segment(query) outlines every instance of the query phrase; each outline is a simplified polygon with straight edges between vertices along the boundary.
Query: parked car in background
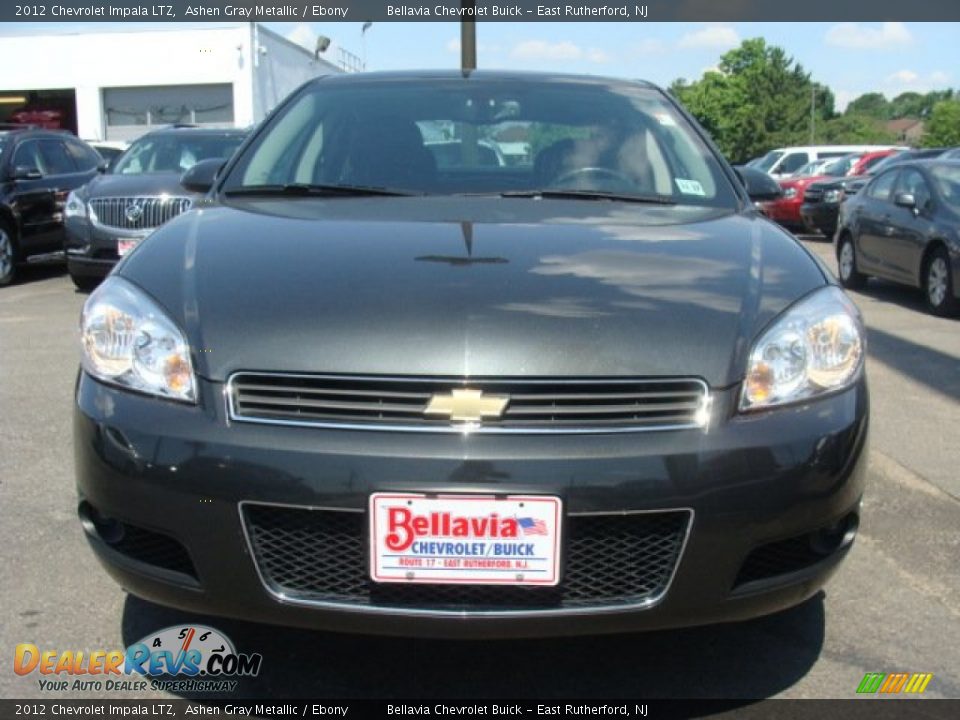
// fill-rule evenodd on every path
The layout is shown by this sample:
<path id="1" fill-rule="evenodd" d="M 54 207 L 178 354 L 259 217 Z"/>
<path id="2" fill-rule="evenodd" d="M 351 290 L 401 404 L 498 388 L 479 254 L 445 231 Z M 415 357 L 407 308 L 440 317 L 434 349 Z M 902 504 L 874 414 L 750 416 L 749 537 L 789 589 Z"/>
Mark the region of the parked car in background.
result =
<path id="1" fill-rule="evenodd" d="M 787 177 L 808 163 L 818 160 L 836 158 L 855 153 L 864 153 L 894 149 L 894 146 L 882 145 L 836 145 L 832 146 L 811 146 L 778 148 L 770 151 L 753 167 L 765 171 L 779 180 Z"/>
<path id="2" fill-rule="evenodd" d="M 182 174 L 200 161 L 219 158 L 226 161 L 248 133 L 244 130 L 173 127 L 154 131 L 139 138 L 102 174 L 68 197 L 65 212 L 67 232 L 65 249 L 69 274 L 79 289 L 90 289 L 106 276 L 117 261 L 160 225 L 190 208 L 198 194 L 187 190 L 179 183 Z"/>
<path id="3" fill-rule="evenodd" d="M 87 140 L 86 142 L 95 149 L 108 165 L 114 161 L 118 157 L 129 147 L 129 143 L 118 141 Z"/>
<path id="4" fill-rule="evenodd" d="M 857 175 L 896 151 L 890 150 L 865 153 L 854 153 L 832 160 L 809 163 L 794 176 L 779 181 L 783 191 L 781 198 L 766 204 L 764 211 L 770 218 L 789 228 L 801 228 L 804 224 L 801 217 L 800 210 L 803 203 L 807 187 L 816 182 L 833 177 L 841 178 Z M 810 174 L 801 175 L 802 171 Z"/>
<path id="5" fill-rule="evenodd" d="M 848 288 L 861 288 L 869 276 L 877 276 L 923 289 L 927 307 L 937 315 L 954 315 L 959 309 L 960 269 L 960 161 L 931 160 L 896 164 L 876 176 L 859 192 L 841 205 L 835 245 L 841 283 Z"/>
<path id="6" fill-rule="evenodd" d="M 956 160 L 960 159 L 960 147 L 955 147 L 947 150 L 941 155 L 941 159 L 948 160 Z"/>
<path id="7" fill-rule="evenodd" d="M 945 148 L 926 148 L 912 150 L 896 151 L 872 165 L 862 176 L 821 180 L 809 185 L 804 194 L 803 203 L 800 208 L 800 217 L 805 228 L 812 232 L 819 232 L 831 239 L 836 232 L 839 207 L 844 198 L 854 195 L 868 182 L 871 177 L 894 165 L 909 161 L 939 157 L 945 152 Z"/>
<path id="8" fill-rule="evenodd" d="M 477 157 L 475 162 L 464 156 L 463 143 L 459 140 L 425 141 L 424 145 L 433 155 L 438 168 L 451 168 L 477 164 L 488 167 L 502 167 L 507 164 L 498 145 L 491 141 L 482 139 L 477 141 L 476 146 Z"/>
<path id="9" fill-rule="evenodd" d="M 0 132 L 0 287 L 13 281 L 18 264 L 62 257 L 64 240 L 63 211 L 65 199 L 69 192 L 81 186 L 95 176 L 102 159 L 90 146 L 67 132 L 6 125 Z"/>

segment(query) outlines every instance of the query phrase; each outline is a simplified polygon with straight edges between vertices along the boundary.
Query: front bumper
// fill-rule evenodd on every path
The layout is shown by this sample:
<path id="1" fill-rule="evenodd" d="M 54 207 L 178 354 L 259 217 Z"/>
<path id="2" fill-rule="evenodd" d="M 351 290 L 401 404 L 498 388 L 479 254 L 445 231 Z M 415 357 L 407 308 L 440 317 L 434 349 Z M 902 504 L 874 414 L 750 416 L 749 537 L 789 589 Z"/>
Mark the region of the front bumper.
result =
<path id="1" fill-rule="evenodd" d="M 839 211 L 839 204 L 833 203 L 804 203 L 800 208 L 800 217 L 805 227 L 813 231 L 818 231 L 830 238 L 834 235 L 837 227 Z"/>
<path id="2" fill-rule="evenodd" d="M 801 224 L 800 208 L 802 203 L 802 197 L 796 196 L 792 198 L 783 198 L 773 201 L 765 203 L 764 208 L 765 214 L 771 219 L 781 224 L 789 226 L 796 226 Z"/>
<path id="3" fill-rule="evenodd" d="M 119 260 L 118 245 L 119 240 L 135 240 L 139 243 L 154 230 L 127 230 L 94 224 L 83 218 L 69 218 L 65 223 L 65 243 L 64 247 L 69 271 L 72 276 L 105 278 Z"/>
<path id="4" fill-rule="evenodd" d="M 848 391 L 806 404 L 747 416 L 734 415 L 735 389 L 714 393 L 714 420 L 708 430 L 685 430 L 617 435 L 444 435 L 331 430 L 228 423 L 221 384 L 200 380 L 201 403 L 195 408 L 110 388 L 81 373 L 78 383 L 74 438 L 81 513 L 89 541 L 110 574 L 131 593 L 181 609 L 286 625 L 381 634 L 449 636 L 544 635 L 655 629 L 744 619 L 790 607 L 814 595 L 836 568 L 852 542 L 865 479 L 868 399 L 865 379 Z M 240 503 L 364 511 L 372 491 L 399 491 L 486 494 L 543 494 L 561 496 L 567 515 L 688 509 L 694 517 L 672 581 L 656 602 L 569 611 L 439 612 L 367 605 L 305 603 L 267 591 L 249 548 L 240 512 Z M 756 549 L 803 536 L 840 523 L 842 539 L 816 562 L 742 582 L 745 561 Z M 108 530 L 115 521 L 173 538 L 187 550 L 192 574 L 153 566 L 128 555 Z"/>

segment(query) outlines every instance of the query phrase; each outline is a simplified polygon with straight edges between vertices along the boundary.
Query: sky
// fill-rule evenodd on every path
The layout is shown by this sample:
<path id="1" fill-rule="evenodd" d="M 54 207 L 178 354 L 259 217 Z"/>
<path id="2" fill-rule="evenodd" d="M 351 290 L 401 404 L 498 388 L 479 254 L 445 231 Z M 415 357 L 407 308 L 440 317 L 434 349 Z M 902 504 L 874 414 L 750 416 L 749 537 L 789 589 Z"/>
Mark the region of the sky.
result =
<path id="1" fill-rule="evenodd" d="M 715 66 L 723 53 L 748 38 L 761 37 L 785 50 L 819 81 L 833 89 L 838 111 L 863 92 L 880 91 L 891 99 L 903 91 L 925 92 L 933 89 L 960 88 L 960 23 L 863 22 L 859 23 L 644 23 L 588 22 L 584 23 L 530 22 L 522 23 L 478 22 L 478 67 L 559 71 L 645 79 L 665 86 L 678 77 L 697 80 L 704 71 Z M 459 68 L 459 24 L 455 22 L 376 22 L 362 37 L 361 23 L 337 22 L 333 23 L 265 23 L 269 27 L 313 50 L 318 33 L 332 38 L 333 44 L 326 57 L 336 59 L 338 46 L 366 59 L 368 70 Z M 78 32 L 81 28 L 123 30 L 121 23 L 0 23 L 0 33 Z"/>
<path id="2" fill-rule="evenodd" d="M 482 23 L 477 23 L 478 67 L 545 70 L 641 78 L 665 86 L 678 77 L 696 79 L 718 63 L 721 54 L 748 38 L 761 37 L 786 49 L 814 78 L 834 90 L 838 111 L 863 92 L 878 91 L 891 98 L 904 91 L 922 92 L 949 87 L 960 88 L 960 23 L 599 23 Z M 368 70 L 459 67 L 459 23 L 375 23 L 365 35 Z M 312 48 L 316 34 L 322 34 L 358 56 L 364 54 L 359 23 L 267 23 L 273 29 Z"/>

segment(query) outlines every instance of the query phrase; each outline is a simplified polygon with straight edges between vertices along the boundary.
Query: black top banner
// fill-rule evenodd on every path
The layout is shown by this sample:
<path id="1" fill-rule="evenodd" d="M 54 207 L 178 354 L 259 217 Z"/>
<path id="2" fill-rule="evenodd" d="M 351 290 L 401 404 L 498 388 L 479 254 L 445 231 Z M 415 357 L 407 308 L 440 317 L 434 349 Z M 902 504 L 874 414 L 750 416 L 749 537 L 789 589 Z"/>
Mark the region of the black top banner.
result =
<path id="1" fill-rule="evenodd" d="M 683 21 L 960 21 L 960 2 L 953 0 L 804 0 L 800 2 L 774 2 L 770 0 L 650 0 L 643 2 L 620 2 L 616 0 L 581 0 L 569 3 L 546 0 L 480 0 L 462 3 L 457 0 L 307 0 L 208 0 L 196 1 L 171 0 L 163 5 L 134 0 L 64 0 L 60 2 L 4 3 L 0 6 L 0 21 L 59 22 L 101 22 L 134 21 L 142 22 L 255 21 L 327 22 L 334 21 L 457 21 L 468 19 L 484 22 L 509 21 L 516 22 L 585 21 L 608 22 Z"/>

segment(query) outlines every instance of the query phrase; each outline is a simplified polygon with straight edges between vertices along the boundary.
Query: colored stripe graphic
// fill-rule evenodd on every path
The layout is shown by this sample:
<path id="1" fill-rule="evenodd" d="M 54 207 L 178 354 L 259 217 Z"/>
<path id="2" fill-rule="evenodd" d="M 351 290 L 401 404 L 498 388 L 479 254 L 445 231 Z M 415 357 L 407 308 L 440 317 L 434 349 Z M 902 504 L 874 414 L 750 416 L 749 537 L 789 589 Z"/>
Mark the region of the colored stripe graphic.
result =
<path id="1" fill-rule="evenodd" d="M 933 676 L 931 673 L 914 673 L 911 677 L 905 688 L 904 692 L 911 693 L 923 693 Z"/>
<path id="2" fill-rule="evenodd" d="M 868 694 L 876 693 L 880 686 L 886 676 L 884 673 L 867 673 L 856 690 L 857 693 Z"/>
<path id="3" fill-rule="evenodd" d="M 934 675 L 930 673 L 902 673 L 866 673 L 855 691 L 859 694 L 896 694 L 902 692 L 914 694 L 924 693 Z"/>

